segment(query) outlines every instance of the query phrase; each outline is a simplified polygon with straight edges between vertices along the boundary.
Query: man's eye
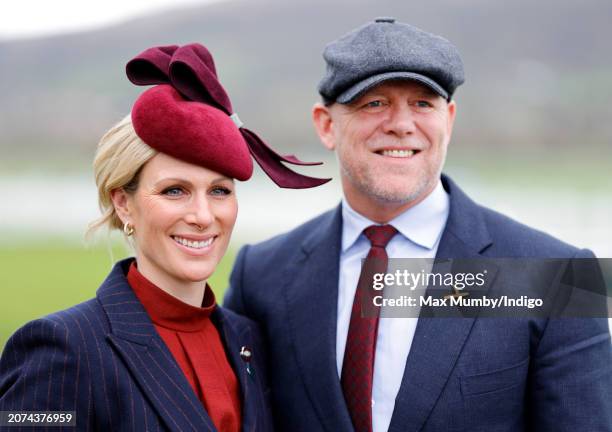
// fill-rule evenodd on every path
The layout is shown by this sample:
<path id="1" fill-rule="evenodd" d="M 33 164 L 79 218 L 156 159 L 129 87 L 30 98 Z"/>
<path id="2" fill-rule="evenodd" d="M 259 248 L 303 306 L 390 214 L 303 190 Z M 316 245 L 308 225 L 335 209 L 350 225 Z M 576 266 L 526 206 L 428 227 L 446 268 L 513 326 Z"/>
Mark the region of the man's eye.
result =
<path id="1" fill-rule="evenodd" d="M 180 196 L 184 193 L 183 192 L 182 188 L 178 187 L 172 187 L 165 189 L 162 193 L 165 195 L 175 197 Z"/>
<path id="2" fill-rule="evenodd" d="M 211 193 L 213 195 L 222 196 L 231 195 L 232 191 L 229 189 L 225 187 L 219 186 L 212 188 Z"/>
<path id="3" fill-rule="evenodd" d="M 433 107 L 433 104 L 428 101 L 422 100 L 416 102 L 416 106 L 420 108 L 429 108 Z"/>
<path id="4" fill-rule="evenodd" d="M 373 100 L 375 101 L 371 101 L 366 104 L 367 107 L 373 107 L 371 108 L 381 107 L 382 105 L 382 101 L 378 100 Z"/>

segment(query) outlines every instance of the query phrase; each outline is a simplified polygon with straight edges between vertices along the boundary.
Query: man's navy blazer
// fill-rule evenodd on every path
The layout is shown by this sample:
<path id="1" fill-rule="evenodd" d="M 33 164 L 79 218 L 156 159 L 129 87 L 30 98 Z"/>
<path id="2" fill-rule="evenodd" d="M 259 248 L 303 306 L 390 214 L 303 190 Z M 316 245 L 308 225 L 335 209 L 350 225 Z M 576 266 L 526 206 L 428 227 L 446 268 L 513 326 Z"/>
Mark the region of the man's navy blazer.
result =
<path id="1" fill-rule="evenodd" d="M 511 432 L 612 431 L 612 348 L 606 319 L 420 318 L 418 322 L 388 431 L 456 431 Z M 348 432 L 353 430 L 344 399 L 336 366 L 336 320 L 342 219 L 340 206 L 285 234 L 254 246 L 246 246 L 239 252 L 224 305 L 259 322 L 267 344 L 273 412 L 278 430 L 296 432 Z M 443 184 L 450 197 L 450 213 L 437 253 L 438 258 L 506 257 L 593 257 L 589 251 L 581 251 L 474 203 L 448 177 L 442 176 Z"/>
<path id="2" fill-rule="evenodd" d="M 99 289 L 95 298 L 66 310 L 29 323 L 16 332 L 7 343 L 0 362 L 0 411 L 76 411 L 76 427 L 66 427 L 59 430 L 103 431 L 216 431 L 215 427 L 174 358 L 156 331 L 148 315 L 127 282 L 126 275 L 132 258 L 117 263 Z M 254 322 L 218 306 L 211 317 L 220 334 L 230 363 L 239 381 L 242 397 L 242 430 L 268 432 L 273 428 L 268 401 L 261 336 Z M 252 374 L 248 374 L 240 353 L 242 345 L 252 349 Z M 15 431 L 14 427 L 0 427 L 2 431 Z M 37 430 L 29 427 L 23 430 Z"/>

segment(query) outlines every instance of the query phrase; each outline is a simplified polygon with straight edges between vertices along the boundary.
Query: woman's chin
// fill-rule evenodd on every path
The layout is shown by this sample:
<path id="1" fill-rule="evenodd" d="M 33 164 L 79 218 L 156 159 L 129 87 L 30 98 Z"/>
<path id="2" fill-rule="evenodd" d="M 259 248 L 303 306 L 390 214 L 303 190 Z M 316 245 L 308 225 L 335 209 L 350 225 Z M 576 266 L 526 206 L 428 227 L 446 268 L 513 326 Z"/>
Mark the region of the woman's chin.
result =
<path id="1" fill-rule="evenodd" d="M 179 266 L 179 270 L 177 273 L 181 275 L 185 282 L 191 282 L 193 283 L 206 281 L 213 273 L 216 267 L 211 266 L 207 263 L 199 263 L 187 263 Z"/>

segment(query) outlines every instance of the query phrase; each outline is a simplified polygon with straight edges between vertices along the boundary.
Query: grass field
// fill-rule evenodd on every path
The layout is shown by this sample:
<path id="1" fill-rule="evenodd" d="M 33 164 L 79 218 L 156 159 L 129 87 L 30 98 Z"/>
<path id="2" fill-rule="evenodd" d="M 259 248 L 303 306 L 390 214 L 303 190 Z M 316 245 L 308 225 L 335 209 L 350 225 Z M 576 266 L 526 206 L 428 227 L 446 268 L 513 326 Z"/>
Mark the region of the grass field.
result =
<path id="1" fill-rule="evenodd" d="M 12 245 L 0 246 L 0 347 L 4 347 L 7 340 L 14 331 L 28 321 L 71 306 L 95 296 L 95 292 L 110 270 L 113 263 L 112 258 L 116 261 L 132 254 L 119 242 L 114 242 L 111 248 L 103 245 L 87 248 L 77 242 L 65 241 L 61 239 L 51 239 L 43 243 Z M 234 258 L 234 252 L 230 249 L 209 281 L 217 297 L 217 301 L 221 302 Z"/>

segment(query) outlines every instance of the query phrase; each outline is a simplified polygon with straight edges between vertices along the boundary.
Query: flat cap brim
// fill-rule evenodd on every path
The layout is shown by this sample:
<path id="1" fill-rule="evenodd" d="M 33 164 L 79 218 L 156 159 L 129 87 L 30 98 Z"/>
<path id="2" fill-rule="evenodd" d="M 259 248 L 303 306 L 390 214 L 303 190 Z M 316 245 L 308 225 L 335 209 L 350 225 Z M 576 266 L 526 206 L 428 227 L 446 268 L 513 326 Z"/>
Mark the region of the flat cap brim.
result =
<path id="1" fill-rule="evenodd" d="M 449 101 L 449 95 L 442 87 L 433 80 L 421 74 L 403 71 L 396 71 L 378 74 L 370 77 L 357 83 L 342 93 L 336 98 L 336 102 L 342 104 L 347 104 L 353 102 L 369 90 L 384 82 L 394 80 L 408 80 L 418 82 L 426 86 L 445 99 Z"/>

